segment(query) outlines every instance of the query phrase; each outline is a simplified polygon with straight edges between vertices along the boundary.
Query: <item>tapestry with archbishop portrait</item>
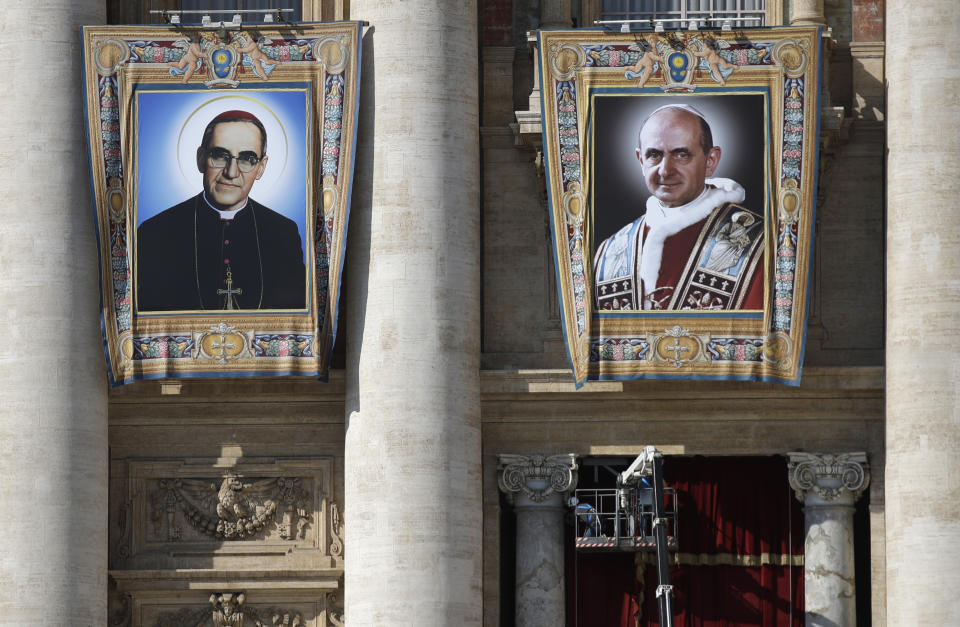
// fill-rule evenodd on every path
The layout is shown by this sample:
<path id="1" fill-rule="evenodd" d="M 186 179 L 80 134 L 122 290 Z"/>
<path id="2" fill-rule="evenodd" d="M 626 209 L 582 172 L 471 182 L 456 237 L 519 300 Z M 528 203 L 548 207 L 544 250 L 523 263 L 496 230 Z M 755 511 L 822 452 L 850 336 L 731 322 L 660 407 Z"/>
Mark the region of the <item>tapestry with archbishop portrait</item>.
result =
<path id="1" fill-rule="evenodd" d="M 676 31 L 588 29 L 541 31 L 538 35 L 546 177 L 563 331 L 576 384 L 592 379 L 679 378 L 765 380 L 799 385 L 807 314 L 817 177 L 821 34 L 816 27 Z"/>
<path id="2" fill-rule="evenodd" d="M 147 378 L 311 375 L 326 379 L 335 336 L 353 170 L 359 88 L 360 22 L 195 26 L 93 26 L 84 28 L 84 94 L 92 191 L 100 259 L 102 329 L 110 381 L 116 384 Z"/>

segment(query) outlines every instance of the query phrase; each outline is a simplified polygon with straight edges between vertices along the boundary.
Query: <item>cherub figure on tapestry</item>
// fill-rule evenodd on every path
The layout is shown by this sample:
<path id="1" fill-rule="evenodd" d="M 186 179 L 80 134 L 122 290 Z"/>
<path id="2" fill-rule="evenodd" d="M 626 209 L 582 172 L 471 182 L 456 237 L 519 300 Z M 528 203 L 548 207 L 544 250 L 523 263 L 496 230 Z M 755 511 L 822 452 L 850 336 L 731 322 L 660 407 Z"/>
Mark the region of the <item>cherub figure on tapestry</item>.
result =
<path id="1" fill-rule="evenodd" d="M 192 36 L 189 38 L 179 39 L 173 43 L 173 47 L 182 50 L 183 54 L 179 60 L 167 62 L 171 76 L 183 75 L 181 82 L 187 84 L 193 74 L 201 68 L 202 63 L 201 58 L 203 53 L 200 36 Z"/>
<path id="2" fill-rule="evenodd" d="M 657 69 L 658 64 L 662 62 L 662 57 L 659 48 L 660 44 L 658 35 L 654 33 L 648 33 L 643 38 L 630 46 L 631 50 L 638 51 L 642 53 L 636 64 L 630 67 L 626 68 L 625 75 L 626 79 L 638 79 L 637 87 L 642 88 Z"/>
<path id="3" fill-rule="evenodd" d="M 273 43 L 269 38 L 264 37 L 254 40 L 253 36 L 248 33 L 241 32 L 234 36 L 233 40 L 239 46 L 238 50 L 243 54 L 242 60 L 242 64 L 248 67 L 260 78 L 267 80 L 270 74 L 276 66 L 280 64 L 280 61 L 269 57 L 261 50 L 260 45 L 269 45 Z"/>
<path id="4" fill-rule="evenodd" d="M 708 35 L 702 39 L 695 35 L 690 38 L 687 45 L 688 49 L 706 65 L 711 77 L 721 85 L 725 85 L 728 77 L 738 66 L 727 61 L 720 56 L 719 50 L 729 48 L 730 44 L 722 39 L 716 39 Z"/>

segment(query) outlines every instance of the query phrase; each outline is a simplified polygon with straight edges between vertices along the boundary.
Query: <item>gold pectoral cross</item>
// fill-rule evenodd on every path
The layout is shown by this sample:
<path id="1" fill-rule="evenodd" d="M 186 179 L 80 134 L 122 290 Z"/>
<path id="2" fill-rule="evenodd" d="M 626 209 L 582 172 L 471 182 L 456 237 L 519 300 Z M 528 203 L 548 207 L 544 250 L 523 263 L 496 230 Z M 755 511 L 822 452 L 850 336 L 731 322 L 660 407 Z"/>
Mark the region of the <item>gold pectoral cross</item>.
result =
<path id="1" fill-rule="evenodd" d="M 217 289 L 217 295 L 226 295 L 225 306 L 222 308 L 228 310 L 239 309 L 235 301 L 234 295 L 238 295 L 242 294 L 242 288 L 233 289 L 232 271 L 228 268 L 226 272 L 226 289 Z"/>

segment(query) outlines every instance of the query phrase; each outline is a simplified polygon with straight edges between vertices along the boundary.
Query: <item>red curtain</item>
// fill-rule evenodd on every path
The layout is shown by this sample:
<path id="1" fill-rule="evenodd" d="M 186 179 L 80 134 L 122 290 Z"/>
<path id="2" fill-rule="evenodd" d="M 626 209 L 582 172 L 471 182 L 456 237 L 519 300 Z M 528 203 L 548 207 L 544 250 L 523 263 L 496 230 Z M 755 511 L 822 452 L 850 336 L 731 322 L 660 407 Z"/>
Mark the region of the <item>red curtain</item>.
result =
<path id="1" fill-rule="evenodd" d="M 803 607 L 803 566 L 788 566 L 803 554 L 803 512 L 788 485 L 786 463 L 784 458 L 742 458 L 666 457 L 664 464 L 665 483 L 677 491 L 678 516 L 676 564 L 671 568 L 674 626 L 719 627 L 753 625 L 760 627 L 802 627 L 804 623 Z M 573 552 L 571 539 L 568 557 L 568 627 L 628 627 L 660 625 L 656 595 L 657 573 L 654 565 L 643 568 L 642 582 L 638 580 L 633 554 L 590 554 Z"/>
<path id="2" fill-rule="evenodd" d="M 569 541 L 568 564 L 572 558 L 574 563 L 568 567 L 567 591 L 567 624 L 571 627 L 635 627 L 634 618 L 637 614 L 640 587 L 637 579 L 633 554 L 623 553 L 595 554 L 573 552 L 573 543 Z M 575 581 L 570 578 L 571 571 L 580 573 L 580 577 Z M 574 617 L 578 618 L 580 622 L 574 622 Z"/>

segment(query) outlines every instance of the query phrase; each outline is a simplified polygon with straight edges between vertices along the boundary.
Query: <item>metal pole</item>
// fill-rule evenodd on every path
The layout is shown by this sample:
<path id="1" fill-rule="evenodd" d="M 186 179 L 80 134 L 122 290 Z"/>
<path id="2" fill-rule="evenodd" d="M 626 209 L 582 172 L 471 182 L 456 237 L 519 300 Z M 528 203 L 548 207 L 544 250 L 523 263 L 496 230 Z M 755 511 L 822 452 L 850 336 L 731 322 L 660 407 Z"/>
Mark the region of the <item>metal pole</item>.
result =
<path id="1" fill-rule="evenodd" d="M 657 596 L 661 627 L 673 627 L 672 606 L 672 586 L 670 582 L 667 525 L 664 508 L 664 494 L 662 468 L 662 454 L 658 451 L 654 454 L 653 469 L 654 509 L 654 533 L 656 541 L 658 576 Z"/>

